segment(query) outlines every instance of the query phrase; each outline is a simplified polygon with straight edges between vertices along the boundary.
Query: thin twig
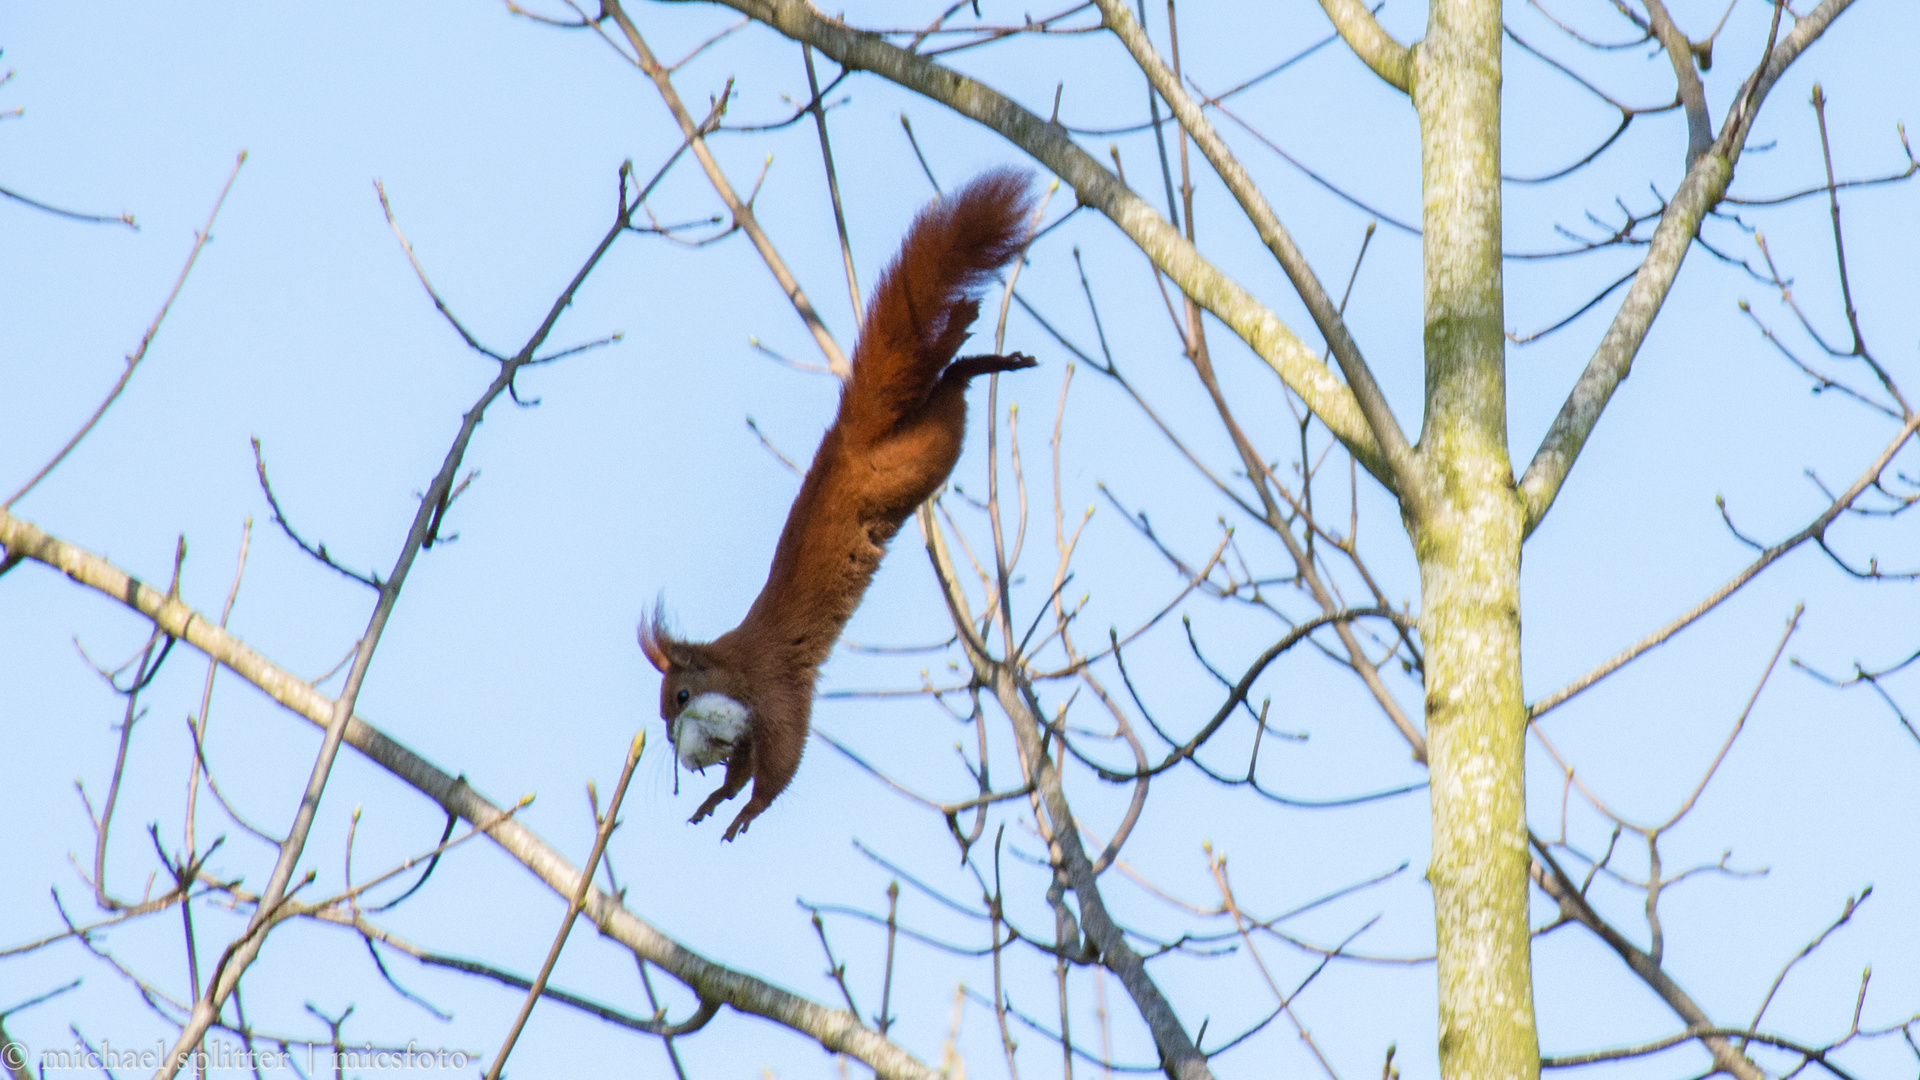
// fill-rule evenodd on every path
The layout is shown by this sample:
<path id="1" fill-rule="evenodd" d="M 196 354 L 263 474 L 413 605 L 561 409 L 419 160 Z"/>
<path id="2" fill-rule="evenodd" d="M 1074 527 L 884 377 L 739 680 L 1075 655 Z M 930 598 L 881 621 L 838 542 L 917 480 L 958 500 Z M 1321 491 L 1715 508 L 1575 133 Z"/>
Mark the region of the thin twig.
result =
<path id="1" fill-rule="evenodd" d="M 1823 539 L 1827 528 L 1868 488 L 1875 485 L 1894 457 L 1920 427 L 1920 413 L 1914 413 L 1871 465 L 1817 517 L 1800 531 L 1763 551 L 1760 557 L 1671 623 L 1649 634 L 1579 678 L 1535 702 L 1528 710 L 1528 720 L 1535 720 L 1669 639 L 1708 613 L 1781 557 L 1809 540 Z"/>
<path id="2" fill-rule="evenodd" d="M 134 231 L 139 231 L 139 227 L 132 213 L 122 213 L 118 215 L 100 215 L 68 210 L 39 201 L 0 186 L 0 197 L 5 197 L 50 214 L 86 223 L 122 224 Z M 4 115 L 8 116 L 18 115 L 18 109 Z"/>
<path id="3" fill-rule="evenodd" d="M 188 257 L 160 308 L 142 336 L 135 350 L 125 357 L 125 367 L 120 377 L 97 409 L 60 451 L 2 504 L 0 509 L 9 508 L 31 490 L 63 460 L 93 428 L 122 392 L 145 355 L 186 281 L 211 233 L 212 228 L 240 170 L 248 156 L 244 149 L 238 156 L 203 227 L 198 231 Z"/>
<path id="4" fill-rule="evenodd" d="M 497 1080 L 524 1026 L 541 995 L 571 931 L 575 920 L 582 910 L 598 864 L 617 821 L 617 814 L 623 802 L 631 779 L 645 746 L 646 736 L 643 730 L 632 741 L 620 776 L 608 807 L 598 824 L 595 841 L 559 929 L 542 966 L 535 978 L 521 1009 L 486 1075 L 486 1080 Z"/>
<path id="5" fill-rule="evenodd" d="M 416 558 L 432 540 L 451 497 L 459 467 L 488 407 L 511 387 L 520 368 L 535 355 L 588 276 L 629 225 L 637 204 L 628 202 L 631 166 L 624 163 L 619 171 L 618 207 L 614 222 L 559 296 L 521 350 L 501 364 L 500 370 L 466 415 L 438 471 L 421 499 L 400 554 L 381 587 L 380 596 L 361 637 L 340 695 L 333 703 L 326 730 L 287 839 L 246 931 L 228 946 L 205 993 L 194 1003 L 192 1013 L 155 1080 L 172 1080 L 185 1059 L 184 1052 L 197 1044 L 220 1014 L 222 1006 L 258 954 L 271 928 L 287 916 L 282 911 L 297 863 L 305 845 L 374 654 Z"/>

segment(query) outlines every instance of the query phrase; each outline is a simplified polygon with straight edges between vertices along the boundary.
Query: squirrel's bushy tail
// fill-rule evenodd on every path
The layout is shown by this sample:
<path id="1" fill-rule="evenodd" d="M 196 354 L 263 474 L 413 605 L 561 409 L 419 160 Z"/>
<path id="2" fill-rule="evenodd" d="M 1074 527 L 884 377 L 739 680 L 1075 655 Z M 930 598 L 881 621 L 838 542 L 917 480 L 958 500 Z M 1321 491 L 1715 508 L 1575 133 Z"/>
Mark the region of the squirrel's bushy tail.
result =
<path id="1" fill-rule="evenodd" d="M 989 171 L 919 212 L 898 255 L 882 274 L 872 294 L 854 357 L 852 383 L 843 401 L 856 415 L 844 417 L 866 431 L 885 431 L 923 402 L 966 338 L 978 311 L 978 291 L 990 275 L 1018 254 L 1026 242 L 1034 203 L 1029 172 L 1009 168 Z"/>

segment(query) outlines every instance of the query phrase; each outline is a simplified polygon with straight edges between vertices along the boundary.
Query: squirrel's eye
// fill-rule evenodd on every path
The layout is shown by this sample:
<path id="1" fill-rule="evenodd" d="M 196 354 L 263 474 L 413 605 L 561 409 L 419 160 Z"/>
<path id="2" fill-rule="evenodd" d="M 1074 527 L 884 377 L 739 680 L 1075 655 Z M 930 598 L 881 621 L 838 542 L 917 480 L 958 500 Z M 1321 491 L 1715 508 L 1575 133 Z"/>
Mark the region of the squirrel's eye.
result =
<path id="1" fill-rule="evenodd" d="M 683 688 L 677 692 L 677 703 L 682 706 L 686 705 L 690 697 L 690 690 Z"/>

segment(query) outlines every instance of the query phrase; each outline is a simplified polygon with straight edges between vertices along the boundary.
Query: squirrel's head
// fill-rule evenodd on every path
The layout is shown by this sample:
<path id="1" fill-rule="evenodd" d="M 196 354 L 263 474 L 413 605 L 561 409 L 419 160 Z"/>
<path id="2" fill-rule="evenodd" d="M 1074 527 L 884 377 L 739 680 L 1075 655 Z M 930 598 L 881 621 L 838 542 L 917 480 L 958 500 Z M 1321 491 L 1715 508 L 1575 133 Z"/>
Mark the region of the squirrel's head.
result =
<path id="1" fill-rule="evenodd" d="M 746 696 L 734 672 L 719 659 L 712 646 L 678 640 L 663 629 L 663 611 L 659 607 L 639 625 L 639 644 L 650 663 L 661 673 L 660 712 L 667 724 L 668 736 L 682 765 L 696 771 L 728 759 L 751 729 L 751 711 L 740 699 Z"/>

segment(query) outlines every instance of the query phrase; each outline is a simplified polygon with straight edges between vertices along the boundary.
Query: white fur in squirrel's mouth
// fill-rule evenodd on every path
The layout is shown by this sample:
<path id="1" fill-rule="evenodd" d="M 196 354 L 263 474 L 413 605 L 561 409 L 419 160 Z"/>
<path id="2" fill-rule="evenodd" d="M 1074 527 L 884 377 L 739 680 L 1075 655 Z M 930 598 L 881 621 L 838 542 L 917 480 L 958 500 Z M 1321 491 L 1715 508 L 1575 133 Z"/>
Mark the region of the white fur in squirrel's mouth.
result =
<path id="1" fill-rule="evenodd" d="M 744 705 L 720 693 L 708 692 L 693 698 L 672 724 L 673 740 L 679 760 L 685 767 L 697 771 L 727 759 L 750 728 L 750 713 Z"/>

